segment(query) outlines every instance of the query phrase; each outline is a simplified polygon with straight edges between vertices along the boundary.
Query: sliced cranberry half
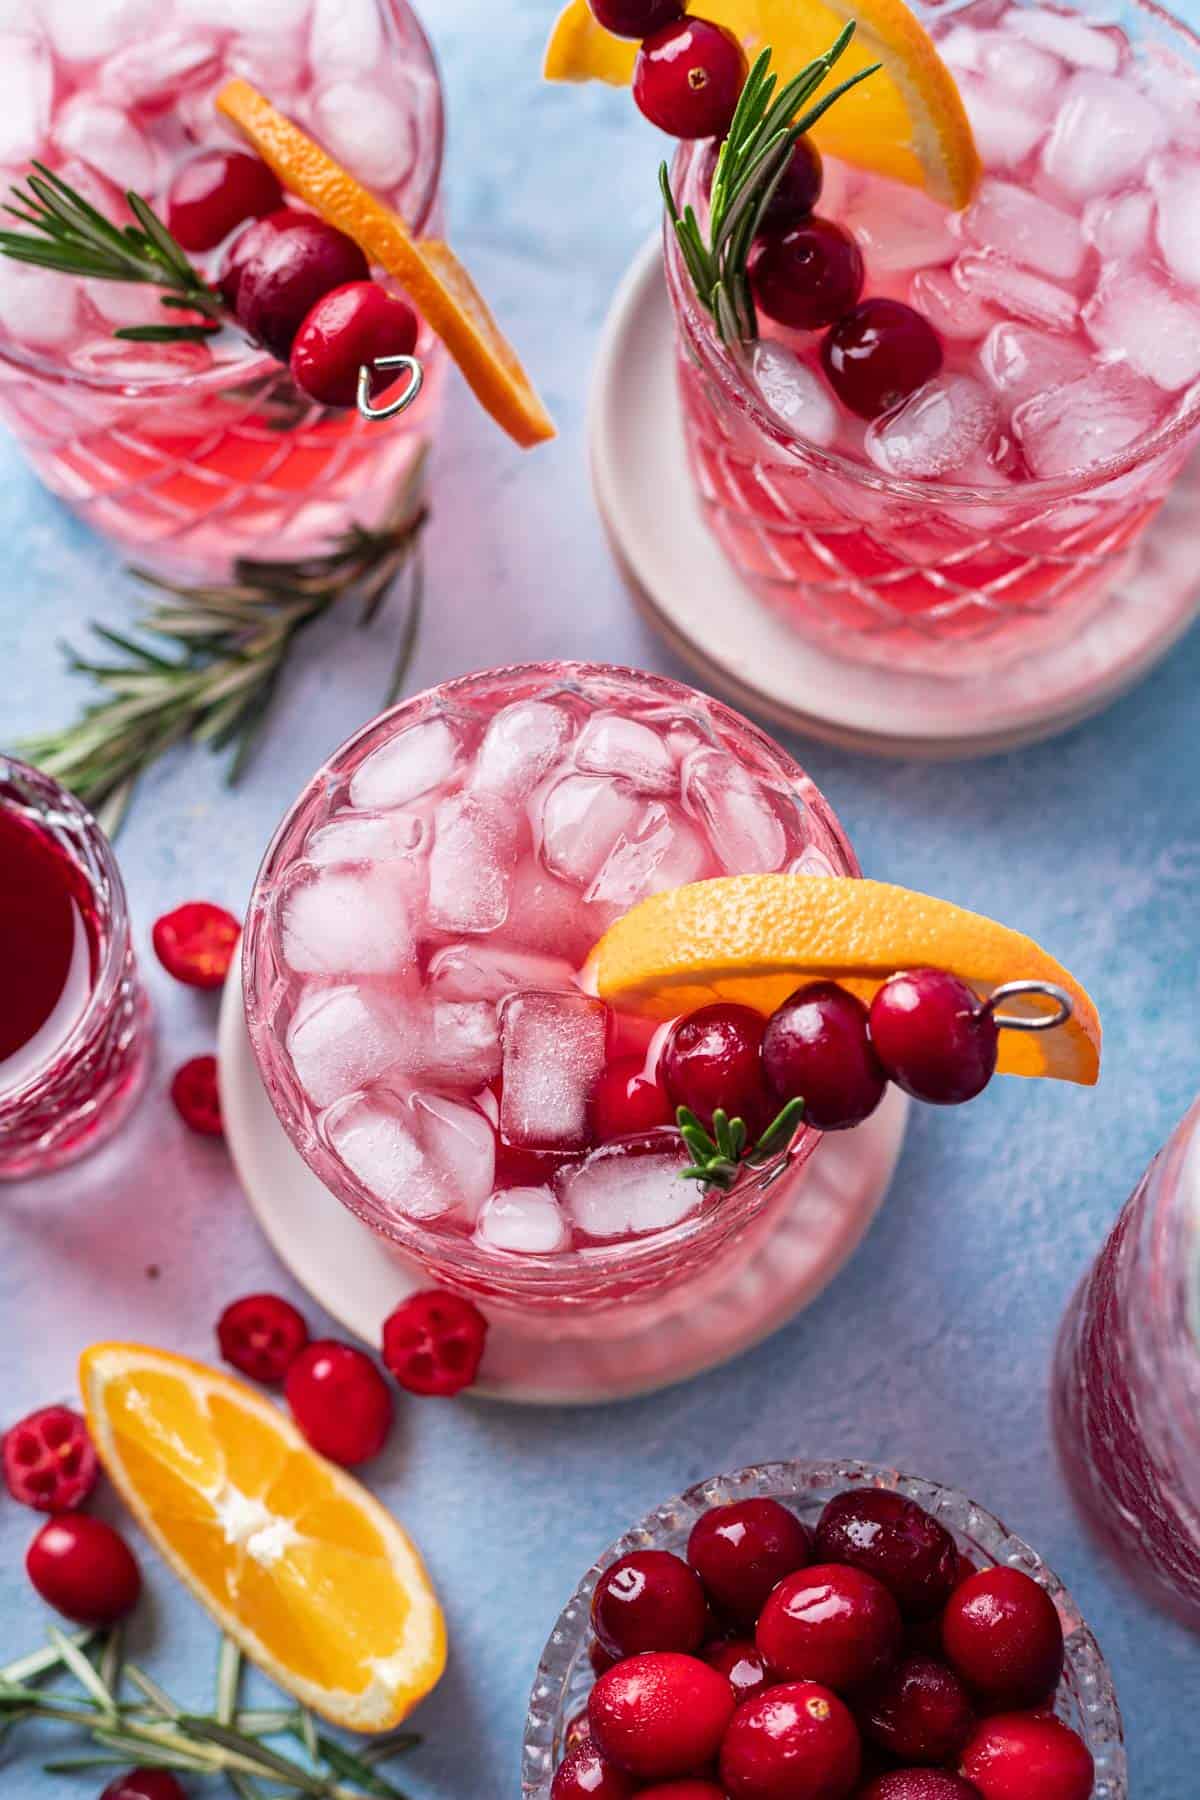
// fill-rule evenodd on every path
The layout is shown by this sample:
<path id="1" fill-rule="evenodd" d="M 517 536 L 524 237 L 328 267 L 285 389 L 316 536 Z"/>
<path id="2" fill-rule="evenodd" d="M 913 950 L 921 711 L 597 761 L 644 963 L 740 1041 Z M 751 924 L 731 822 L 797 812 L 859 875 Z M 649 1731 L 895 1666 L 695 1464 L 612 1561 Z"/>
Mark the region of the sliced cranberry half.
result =
<path id="1" fill-rule="evenodd" d="M 472 1386 L 477 1379 L 487 1341 L 488 1323 L 473 1302 L 443 1290 L 428 1290 L 415 1295 L 396 1308 L 384 1325 L 382 1351 L 385 1366 L 403 1388 L 422 1396 L 451 1397 Z"/>
<path id="2" fill-rule="evenodd" d="M 99 1462 L 83 1417 L 64 1406 L 51 1406 L 30 1414 L 4 1434 L 2 1450 L 3 1472 L 6 1485 L 14 1501 L 46 1513 L 70 1512 L 83 1505 L 96 1485 L 99 1473 Z"/>
<path id="3" fill-rule="evenodd" d="M 941 1610 L 958 1581 L 958 1552 L 952 1536 L 930 1514 L 909 1498 L 884 1488 L 847 1489 L 828 1503 L 817 1525 L 816 1552 L 821 1561 L 845 1563 L 869 1572 L 889 1588 L 907 1619 L 929 1618 Z"/>
<path id="4" fill-rule="evenodd" d="M 220 906 L 207 902 L 190 902 L 159 918 L 153 926 L 152 941 L 157 959 L 172 977 L 185 985 L 205 990 L 220 989 L 228 975 L 241 933 L 241 925 L 234 915 Z"/>
<path id="5" fill-rule="evenodd" d="M 995 1708 L 1010 1710 L 1036 1706 L 1052 1695 L 1061 1677 L 1065 1656 L 1062 1624 L 1050 1595 L 1026 1573 L 1014 1568 L 999 1567 L 982 1570 L 960 1585 L 950 1598 L 941 1621 L 944 1653 L 961 1678 Z"/>
<path id="6" fill-rule="evenodd" d="M 295 1359 L 309 1342 L 308 1326 L 299 1311 L 282 1297 L 269 1294 L 256 1294 L 234 1301 L 222 1314 L 216 1327 L 221 1356 L 242 1374 L 267 1385 L 281 1383 Z"/>
<path id="7" fill-rule="evenodd" d="M 712 1508 L 698 1520 L 689 1537 L 687 1557 L 721 1615 L 752 1628 L 767 1598 L 781 1580 L 810 1561 L 813 1536 L 806 1526 L 778 1500 L 763 1496 Z"/>
<path id="8" fill-rule="evenodd" d="M 903 1628 L 899 1608 L 891 1593 L 877 1578 L 859 1569 L 842 1565 L 813 1565 L 785 1578 L 768 1598 L 757 1624 L 756 1644 L 777 1681 L 815 1681 L 841 1694 L 853 1693 L 880 1678 L 894 1663 L 902 1646 Z"/>
<path id="9" fill-rule="evenodd" d="M 591 1618 L 597 1641 L 614 1657 L 623 1658 L 647 1651 L 675 1651 L 689 1654 L 699 1648 L 708 1628 L 708 1611 L 704 1591 L 694 1571 L 680 1558 L 666 1551 L 651 1550 L 629 1553 L 610 1566 L 599 1579 L 592 1597 Z"/>
<path id="10" fill-rule="evenodd" d="M 202 1136 L 223 1137 L 223 1125 L 219 1094 L 217 1061 L 213 1055 L 204 1055 L 190 1060 L 179 1068 L 172 1079 L 170 1097 L 177 1112 L 189 1129 Z"/>

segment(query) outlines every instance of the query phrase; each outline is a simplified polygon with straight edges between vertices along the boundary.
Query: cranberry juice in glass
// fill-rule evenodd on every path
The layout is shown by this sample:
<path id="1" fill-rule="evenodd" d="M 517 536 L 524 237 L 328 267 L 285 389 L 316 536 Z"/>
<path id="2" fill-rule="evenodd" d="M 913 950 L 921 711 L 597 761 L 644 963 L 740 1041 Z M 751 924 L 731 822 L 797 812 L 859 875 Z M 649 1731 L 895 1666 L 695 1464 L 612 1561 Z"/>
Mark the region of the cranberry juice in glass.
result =
<path id="1" fill-rule="evenodd" d="M 1105 1544 L 1152 1592 L 1195 1627 L 1200 1625 L 1200 1102 L 1189 1113 L 1138 1186 L 1094 1266 L 1081 1285 L 1064 1320 L 1058 1344 L 1054 1390 L 1055 1421 L 1064 1468 L 1077 1501 Z"/>
<path id="2" fill-rule="evenodd" d="M 232 326 L 203 344 L 117 341 L 113 329 L 169 320 L 153 287 L 78 278 L 0 258 L 0 410 L 45 484 L 129 555 L 182 573 L 221 574 L 237 555 L 289 559 L 320 552 L 354 523 L 374 528 L 383 521 L 437 418 L 442 349 L 423 327 L 416 350 L 427 376 L 421 398 L 400 418 L 372 424 L 351 408 L 329 410 L 308 399 L 283 367 Z M 421 27 L 403 0 L 45 0 L 0 33 L 5 98 L 0 109 L 0 188 L 24 180 L 34 159 L 47 165 L 111 221 L 127 223 L 126 190 L 144 195 L 165 220 L 174 177 L 201 152 L 245 147 L 215 108 L 215 97 L 230 76 L 243 75 L 422 234 L 437 227 L 443 120 L 438 73 Z M 219 276 L 233 236 L 192 259 L 210 280 Z"/>
<path id="3" fill-rule="evenodd" d="M 980 674 L 1069 639 L 1112 593 L 1196 440 L 1200 411 L 1200 125 L 1200 42 L 1150 3 L 1123 8 L 1121 28 L 1066 10 L 975 0 L 965 6 L 929 7 L 925 18 L 962 92 L 985 171 L 966 212 L 951 213 L 923 193 L 827 158 L 816 208 L 817 228 L 784 218 L 769 229 L 750 258 L 761 338 L 736 356 L 722 347 L 692 288 L 670 229 L 665 250 L 689 457 L 704 515 L 728 558 L 754 592 L 798 632 L 849 658 L 949 676 Z M 714 164 L 710 145 L 684 145 L 675 164 L 675 195 L 703 210 Z M 814 320 L 814 269 L 843 298 Z"/>
<path id="4" fill-rule="evenodd" d="M 712 876 L 778 870 L 853 876 L 858 868 L 833 814 L 810 780 L 776 745 L 739 716 L 689 689 L 651 675 L 590 665 L 553 664 L 474 674 L 413 699 L 364 728 L 319 773 L 275 836 L 252 899 L 243 948 L 250 1040 L 272 1101 L 290 1137 L 331 1192 L 436 1278 L 553 1331 L 610 1306 L 656 1308 L 666 1289 L 720 1275 L 794 1195 L 818 1135 L 804 1130 L 772 1169 L 747 1172 L 728 1196 L 680 1178 L 687 1158 L 660 1075 L 668 1026 L 613 1011 L 585 991 L 589 950 L 614 920 L 650 894 Z M 832 1268 L 862 1225 L 823 1215 L 812 1228 Z"/>
<path id="5" fill-rule="evenodd" d="M 140 1093 L 149 1067 L 150 1016 L 134 967 L 123 886 L 109 843 L 94 821 L 71 795 L 34 769 L 0 755 L 0 989 L 0 1180 L 46 1173 L 97 1148 L 118 1128 Z"/>

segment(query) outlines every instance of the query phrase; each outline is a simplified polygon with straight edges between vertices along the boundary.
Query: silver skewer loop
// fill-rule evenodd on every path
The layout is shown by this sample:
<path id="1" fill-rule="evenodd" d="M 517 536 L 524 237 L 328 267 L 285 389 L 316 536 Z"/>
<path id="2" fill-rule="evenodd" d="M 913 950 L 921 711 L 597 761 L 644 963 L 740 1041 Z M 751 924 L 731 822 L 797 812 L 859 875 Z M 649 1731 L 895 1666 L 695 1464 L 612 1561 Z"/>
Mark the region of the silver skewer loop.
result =
<path id="1" fill-rule="evenodd" d="M 983 1010 L 991 1012 L 998 1029 L 1040 1032 L 1059 1028 L 1072 1017 L 1075 1009 L 1072 997 L 1066 990 L 1054 983 L 1035 980 L 1019 980 L 1000 985 L 983 1004 Z M 1037 1015 L 1000 1014 L 996 1009 L 1004 1000 L 1027 994 L 1037 994 L 1055 1000 L 1057 1009 L 1053 1014 Z"/>
<path id="2" fill-rule="evenodd" d="M 424 382 L 424 369 L 420 360 L 410 355 L 394 355 L 377 358 L 371 365 L 362 365 L 359 371 L 357 395 L 357 410 L 363 418 L 369 421 L 388 420 L 407 410 L 419 396 Z M 388 370 L 408 370 L 409 381 L 398 397 L 385 407 L 375 407 L 372 402 L 372 389 L 376 374 Z"/>

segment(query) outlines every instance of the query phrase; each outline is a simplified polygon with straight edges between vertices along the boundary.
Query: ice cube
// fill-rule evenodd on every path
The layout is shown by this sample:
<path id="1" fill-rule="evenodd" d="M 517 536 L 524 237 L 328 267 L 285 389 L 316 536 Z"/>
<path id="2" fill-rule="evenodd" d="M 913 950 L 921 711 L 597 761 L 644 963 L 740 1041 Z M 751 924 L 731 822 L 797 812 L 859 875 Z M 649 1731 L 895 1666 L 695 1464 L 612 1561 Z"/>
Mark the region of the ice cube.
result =
<path id="1" fill-rule="evenodd" d="M 609 917 L 614 919 L 651 895 L 698 880 L 706 873 L 709 860 L 706 845 L 676 807 L 657 803 L 649 808 L 633 837 L 620 837 L 585 896 L 588 901 L 604 908 Z"/>
<path id="2" fill-rule="evenodd" d="M 310 989 L 303 995 L 287 1030 L 286 1048 L 299 1083 L 315 1107 L 325 1108 L 381 1075 L 403 1058 L 405 1042 L 402 1022 L 377 995 L 369 998 L 352 986 Z"/>
<path id="3" fill-rule="evenodd" d="M 437 807 L 429 866 L 429 918 L 438 929 L 461 933 L 489 932 L 504 924 L 509 912 L 512 878 L 519 853 L 518 820 L 506 802 L 492 795 L 464 792 L 441 801 Z"/>
<path id="4" fill-rule="evenodd" d="M 410 173 L 417 156 L 417 144 L 413 109 L 403 102 L 404 87 L 357 80 L 337 81 L 320 90 L 312 107 L 318 137 L 330 153 L 366 185 L 386 190 L 401 185 Z"/>
<path id="5" fill-rule="evenodd" d="M 789 348 L 769 340 L 756 341 L 750 358 L 752 376 L 764 405 L 789 434 L 820 447 L 831 445 L 837 435 L 838 417 L 833 397 L 823 380 Z"/>
<path id="6" fill-rule="evenodd" d="M 1002 29 L 1012 31 L 1047 50 L 1077 68 L 1114 72 L 1120 61 L 1119 43 L 1114 35 L 1091 27 L 1077 16 L 1057 11 L 1018 7 L 1007 13 L 1001 22 Z"/>
<path id="7" fill-rule="evenodd" d="M 1096 345 L 1113 356 L 1124 358 L 1130 366 L 1170 393 L 1182 389 L 1200 375 L 1200 307 L 1188 303 L 1151 272 L 1128 271 L 1117 264 L 1105 274 L 1084 313 L 1085 324 Z"/>
<path id="8" fill-rule="evenodd" d="M 1008 182 L 992 178 L 984 181 L 963 222 L 966 233 L 980 247 L 1006 256 L 1025 267 L 1065 281 L 1074 280 L 1082 267 L 1087 250 L 1077 219 L 1034 194 Z"/>
<path id="9" fill-rule="evenodd" d="M 1016 266 L 1003 258 L 986 252 L 963 255 L 954 266 L 954 278 L 967 295 L 993 306 L 1002 313 L 1008 313 L 1032 323 L 1062 330 L 1070 329 L 1079 311 L 1077 296 L 1047 278 Z"/>
<path id="10" fill-rule="evenodd" d="M 81 291 L 106 325 L 116 328 L 178 322 L 161 304 L 158 291 L 150 287 L 97 279 L 83 281 Z"/>
<path id="11" fill-rule="evenodd" d="M 42 17 L 55 52 L 65 61 L 87 63 L 107 57 L 151 28 L 161 8 L 161 0 L 41 0 Z"/>
<path id="12" fill-rule="evenodd" d="M 535 1148 L 568 1150 L 583 1147 L 587 1142 L 588 1108 L 591 1091 L 604 1066 L 608 1009 L 600 1002 L 580 994 L 541 993 L 535 991 L 511 996 L 502 1007 L 503 1081 L 500 1130 L 507 1143 Z"/>
<path id="13" fill-rule="evenodd" d="M 476 788 L 524 800 L 563 752 L 570 733 L 570 720 L 561 708 L 539 700 L 518 701 L 497 713 L 489 723 L 477 756 L 470 783 Z"/>
<path id="14" fill-rule="evenodd" d="M 99 74 L 97 85 L 101 97 L 123 107 L 153 108 L 163 106 L 207 82 L 215 82 L 221 74 L 221 53 L 218 41 L 209 35 L 170 29 L 129 44 L 107 60 Z"/>
<path id="15" fill-rule="evenodd" d="M 52 64 L 44 43 L 36 37 L 17 32 L 0 33 L 0 165 L 25 165 L 31 158 L 45 155 L 53 86 Z"/>
<path id="16" fill-rule="evenodd" d="M 1158 110 L 1127 80 L 1091 72 L 1077 75 L 1070 82 L 1042 157 L 1043 168 L 1054 182 L 1077 201 L 1112 192 L 1141 173 L 1166 133 Z"/>
<path id="17" fill-rule="evenodd" d="M 320 81 L 360 77 L 377 71 L 383 66 L 385 43 L 380 0 L 314 0 L 310 33 L 309 59 L 315 75 Z"/>
<path id="18" fill-rule="evenodd" d="M 156 156 L 150 141 L 129 116 L 120 108 L 81 92 L 63 106 L 57 116 L 54 129 L 55 140 L 60 149 L 76 156 L 123 189 L 145 194 L 153 190 L 156 173 Z"/>
<path id="19" fill-rule="evenodd" d="M 438 998 L 433 1000 L 430 1010 L 430 1032 L 419 1053 L 420 1066 L 428 1078 L 468 1088 L 479 1088 L 499 1074 L 501 1063 L 499 1024 L 495 1005 L 490 1002 L 460 1002 Z"/>
<path id="20" fill-rule="evenodd" d="M 1044 121 L 1033 108 L 1023 106 L 1015 100 L 997 95 L 965 75 L 958 83 L 983 163 L 990 169 L 1016 170 L 1024 164 L 1041 140 L 1045 129 Z"/>
<path id="21" fill-rule="evenodd" d="M 1100 367 L 1065 388 L 1034 396 L 1016 410 L 1011 424 L 1033 474 L 1046 478 L 1070 475 L 1116 456 L 1157 424 L 1161 406 L 1154 389 L 1121 364 Z"/>
<path id="22" fill-rule="evenodd" d="M 1139 258 L 1148 249 L 1155 211 L 1154 201 L 1149 193 L 1141 189 L 1115 196 L 1103 196 L 1088 203 L 1083 214 L 1084 234 L 1105 260 Z"/>
<path id="23" fill-rule="evenodd" d="M 964 23 L 957 23 L 938 39 L 938 51 L 943 61 L 956 70 L 978 70 L 981 66 L 985 33 Z"/>
<path id="24" fill-rule="evenodd" d="M 426 824 L 419 816 L 402 812 L 377 814 L 349 812 L 335 817 L 312 833 L 305 845 L 305 856 L 312 864 L 323 865 L 352 862 L 384 862 L 412 856 L 420 850 L 426 835 Z"/>
<path id="25" fill-rule="evenodd" d="M 947 208 L 916 190 L 887 181 L 875 180 L 857 197 L 843 222 L 857 238 L 872 275 L 894 271 L 910 271 L 951 261 L 959 246 Z"/>
<path id="26" fill-rule="evenodd" d="M 384 808 L 401 806 L 449 780 L 457 773 L 461 758 L 459 738 L 447 719 L 435 715 L 404 729 L 369 755 L 353 776 L 350 789 L 351 804 L 360 808 Z"/>
<path id="27" fill-rule="evenodd" d="M 788 855 L 788 838 L 775 801 L 763 784 L 726 751 L 703 750 L 688 758 L 683 769 L 684 804 L 704 825 L 716 856 L 729 874 L 767 873 L 779 870 Z"/>
<path id="28" fill-rule="evenodd" d="M 983 301 L 968 293 L 956 282 L 951 271 L 938 269 L 921 271 L 914 277 L 910 297 L 912 306 L 924 315 L 942 336 L 956 340 L 974 340 L 983 336 L 996 319 L 996 312 Z"/>
<path id="29" fill-rule="evenodd" d="M 327 869 L 316 874 L 304 869 L 282 897 L 282 945 L 284 961 L 295 971 L 303 973 L 378 975 L 399 973 L 415 964 L 415 949 L 410 920 L 410 900 L 396 871 L 378 867 L 364 873 Z"/>
<path id="30" fill-rule="evenodd" d="M 675 762 L 663 737 L 639 721 L 616 713 L 598 713 L 591 717 L 581 733 L 576 746 L 576 761 L 579 768 L 590 773 L 622 776 L 637 790 L 648 793 L 663 794 L 674 792 L 678 784 Z"/>
<path id="31" fill-rule="evenodd" d="M 1059 337 L 1011 322 L 1003 322 L 990 332 L 979 352 L 981 366 L 991 386 L 1013 406 L 1039 393 L 1050 393 L 1082 377 L 1091 368 L 1091 357 L 1075 340 Z"/>
<path id="32" fill-rule="evenodd" d="M 941 374 L 920 387 L 898 410 L 872 424 L 866 435 L 866 448 L 873 462 L 888 473 L 903 477 L 934 477 L 960 470 L 986 443 L 998 425 L 998 410 L 991 392 L 967 375 Z"/>
<path id="33" fill-rule="evenodd" d="M 533 859 L 522 858 L 513 880 L 509 917 L 504 928 L 504 942 L 520 948 L 563 957 L 578 967 L 606 925 L 585 903 L 577 890 L 544 871 Z"/>
<path id="34" fill-rule="evenodd" d="M 476 1106 L 433 1093 L 417 1092 L 412 1096 L 411 1107 L 419 1142 L 429 1165 L 431 1189 L 440 1190 L 455 1207 L 463 1209 L 471 1220 L 493 1190 L 496 1146 L 494 1127 Z"/>
<path id="35" fill-rule="evenodd" d="M 697 1185 L 680 1177 L 686 1159 L 682 1154 L 633 1152 L 616 1145 L 600 1148 L 563 1179 L 563 1206 L 580 1230 L 595 1239 L 615 1239 L 630 1235 L 643 1235 L 674 1226 L 699 1206 L 701 1197 Z"/>
<path id="36" fill-rule="evenodd" d="M 476 1225 L 475 1242 L 484 1249 L 530 1255 L 549 1254 L 569 1247 L 570 1232 L 554 1194 L 549 1188 L 525 1188 L 508 1189 L 491 1195 L 485 1202 Z"/>
<path id="37" fill-rule="evenodd" d="M 438 1192 L 432 1212 L 428 1207 L 432 1171 L 415 1135 L 410 1109 L 387 1095 L 367 1097 L 360 1097 L 339 1104 L 323 1115 L 320 1127 L 331 1148 L 374 1199 L 386 1206 L 425 1217 L 449 1210 L 452 1197 Z"/>
<path id="38" fill-rule="evenodd" d="M 1044 117 L 1048 116 L 1049 105 L 1063 81 L 1065 72 L 1062 59 L 1032 42 L 1017 40 L 1008 31 L 980 32 L 976 67 L 992 92 L 998 91 L 1028 107 L 1032 106 Z"/>
<path id="39" fill-rule="evenodd" d="M 16 342 L 36 348 L 51 348 L 67 344 L 77 333 L 79 322 L 79 295 L 77 282 L 68 275 L 2 258 L 0 262 L 0 325 Z"/>
<path id="40" fill-rule="evenodd" d="M 447 1000 L 498 1002 L 516 990 L 574 991 L 577 986 L 572 965 L 565 959 L 514 948 L 490 940 L 449 945 L 436 952 L 429 965 L 428 988 L 434 995 Z"/>
<path id="41" fill-rule="evenodd" d="M 545 797 L 541 818 L 541 853 L 550 872 L 581 886 L 593 879 L 621 836 L 634 831 L 646 803 L 628 784 L 617 778 L 570 775 L 557 782 Z"/>
<path id="42" fill-rule="evenodd" d="M 1181 283 L 1200 290 L 1200 163 L 1176 163 L 1154 170 L 1152 178 L 1157 200 L 1157 241 L 1168 269 Z"/>
<path id="43" fill-rule="evenodd" d="M 1143 41 L 1131 73 L 1168 125 L 1170 134 L 1177 148 L 1200 149 L 1200 82 L 1195 71 L 1164 46 L 1152 46 Z"/>

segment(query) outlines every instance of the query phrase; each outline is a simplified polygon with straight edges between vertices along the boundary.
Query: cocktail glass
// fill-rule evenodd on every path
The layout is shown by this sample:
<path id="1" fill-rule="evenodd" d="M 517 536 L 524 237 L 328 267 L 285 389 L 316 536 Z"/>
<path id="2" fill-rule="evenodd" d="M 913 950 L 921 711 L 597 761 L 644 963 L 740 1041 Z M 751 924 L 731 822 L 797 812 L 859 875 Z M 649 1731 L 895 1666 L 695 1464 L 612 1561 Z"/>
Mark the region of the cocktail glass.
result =
<path id="1" fill-rule="evenodd" d="M 26 1043 L 7 1044 L 0 1065 L 0 1181 L 44 1174 L 90 1153 L 113 1136 L 141 1094 L 149 1068 L 153 1036 L 148 1005 L 136 973 L 123 883 L 110 844 L 95 821 L 67 791 L 35 769 L 0 754 L 0 882 L 15 885 L 29 881 L 29 856 L 38 858 L 39 886 L 53 888 L 71 943 L 54 945 L 66 971 L 56 1006 Z M 60 920 L 46 916 L 45 932 L 59 931 Z M 5 984 L 10 1005 L 16 980 L 11 972 Z"/>
<path id="2" fill-rule="evenodd" d="M 74 278 L 1 260 L 0 265 L 0 410 L 45 484 L 130 557 L 173 572 L 220 576 L 237 557 L 297 559 L 321 552 L 353 525 L 382 526 L 437 421 L 444 352 L 425 327 L 416 350 L 427 377 L 419 400 L 386 424 L 311 403 L 283 368 L 231 327 L 210 343 L 162 345 L 116 341 L 113 328 L 163 318 L 155 289 Z M 126 188 L 141 192 L 160 212 L 174 171 L 199 150 L 238 141 L 213 104 L 227 78 L 244 74 L 426 236 L 438 228 L 443 137 L 442 97 L 432 50 L 407 0 L 279 0 L 246 8 L 227 0 L 198 0 L 184 11 L 155 0 L 92 0 L 41 9 L 46 22 L 0 33 L 14 115 L 0 126 L 0 186 L 24 179 L 34 157 L 49 164 L 109 218 L 121 223 Z M 195 260 L 214 275 L 222 252 Z"/>

